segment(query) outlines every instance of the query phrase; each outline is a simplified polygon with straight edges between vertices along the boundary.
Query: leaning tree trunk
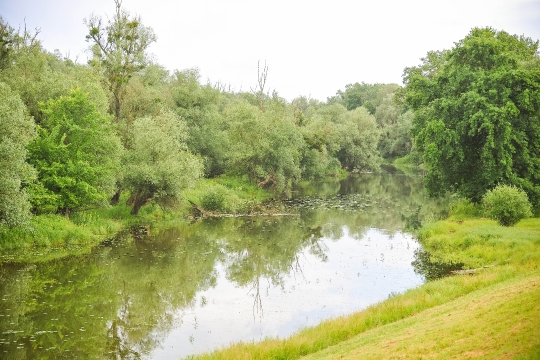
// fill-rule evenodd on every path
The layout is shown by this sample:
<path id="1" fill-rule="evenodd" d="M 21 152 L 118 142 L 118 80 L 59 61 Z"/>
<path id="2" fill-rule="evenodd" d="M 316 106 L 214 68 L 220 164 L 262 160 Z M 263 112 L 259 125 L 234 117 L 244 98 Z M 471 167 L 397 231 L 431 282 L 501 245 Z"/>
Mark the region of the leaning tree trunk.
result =
<path id="1" fill-rule="evenodd" d="M 121 187 L 119 185 L 117 189 L 117 190 L 113 196 L 111 197 L 110 201 L 110 205 L 115 205 L 119 203 L 120 198 L 122 191 Z"/>
<path id="2" fill-rule="evenodd" d="M 138 213 L 141 207 L 147 204 L 151 198 L 151 197 L 152 196 L 147 193 L 143 192 L 138 192 L 131 195 L 126 204 L 127 205 L 131 205 L 133 206 L 130 213 L 133 215 L 138 215 Z"/>

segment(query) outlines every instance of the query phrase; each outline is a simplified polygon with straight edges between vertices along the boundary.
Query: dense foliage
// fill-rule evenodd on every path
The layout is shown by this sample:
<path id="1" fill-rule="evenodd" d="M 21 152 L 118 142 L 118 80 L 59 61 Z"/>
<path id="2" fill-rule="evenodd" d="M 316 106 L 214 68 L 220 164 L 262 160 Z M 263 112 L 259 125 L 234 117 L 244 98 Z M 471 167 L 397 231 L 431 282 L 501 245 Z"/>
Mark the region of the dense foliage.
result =
<path id="1" fill-rule="evenodd" d="M 490 28 L 479 29 L 475 28 L 450 51 L 428 53 L 422 64 L 405 70 L 406 103 L 414 109 L 413 131 L 416 145 L 423 153 L 424 160 L 428 168 L 427 188 L 433 195 L 449 190 L 458 192 L 476 202 L 480 201 L 485 192 L 500 183 L 513 184 L 525 190 L 534 204 L 540 204 L 540 64 L 538 54 L 538 43 L 526 37 L 512 36 L 503 31 L 496 31 Z"/>
<path id="2" fill-rule="evenodd" d="M 180 193 L 183 188 L 192 184 L 202 175 L 202 164 L 200 160 L 189 152 L 185 145 L 186 129 L 185 122 L 169 111 L 165 111 L 156 116 L 136 119 L 131 127 L 129 141 L 129 148 L 124 159 L 124 176 L 123 181 L 124 187 L 130 191 L 131 196 L 127 203 L 133 205 L 132 214 L 137 215 L 142 206 L 153 200 L 164 206 L 174 205 L 180 197 Z"/>
<path id="3" fill-rule="evenodd" d="M 33 176 L 33 168 L 25 162 L 27 152 L 25 147 L 35 134 L 35 127 L 33 121 L 24 112 L 24 106 L 18 95 L 5 84 L 0 82 L 0 125 L 0 162 L 1 166 L 0 177 L 0 224 L 4 224 L 10 227 L 24 224 L 28 222 L 30 205 L 27 192 L 22 184 L 29 182 Z"/>
<path id="4" fill-rule="evenodd" d="M 78 88 L 68 96 L 61 96 L 42 104 L 43 120 L 38 129 L 38 136 L 29 146 L 30 162 L 38 171 L 38 183 L 33 185 L 33 204 L 39 212 L 50 210 L 68 216 L 72 210 L 98 204 L 105 204 L 115 190 L 116 176 L 119 170 L 119 156 L 121 152 L 121 144 L 111 124 L 110 117 L 99 113 L 96 108 L 88 99 L 88 95 Z"/>
<path id="5" fill-rule="evenodd" d="M 87 38 L 93 55 L 88 64 L 77 64 L 56 52 L 50 53 L 43 49 L 37 33 L 13 29 L 0 18 L 0 90 L 5 101 L 0 106 L 3 169 L 0 196 L 0 226 L 22 226 L 29 218 L 29 209 L 35 214 L 59 213 L 68 216 L 72 212 L 117 201 L 123 193 L 135 215 L 143 205 L 153 202 L 165 207 L 175 207 L 181 202 L 181 192 L 201 177 L 238 176 L 261 188 L 280 193 L 302 180 L 316 180 L 349 172 L 369 172 L 378 170 L 381 160 L 407 156 L 417 162 L 421 154 L 428 169 L 427 185 L 430 192 L 457 191 L 475 201 L 498 183 L 513 184 L 526 191 L 534 205 L 540 202 L 540 128 L 538 116 L 540 105 L 540 65 L 537 42 L 490 29 L 475 29 L 450 51 L 430 52 L 421 65 L 405 69 L 405 89 L 396 84 L 351 83 L 324 102 L 304 97 L 288 101 L 265 89 L 268 66 L 259 67 L 256 86 L 249 92 L 237 92 L 220 84 L 201 83 L 198 69 L 169 71 L 151 60 L 147 49 L 157 39 L 152 29 L 143 25 L 140 16 L 131 16 L 116 0 L 116 13 L 106 21 L 93 15 L 84 21 L 88 29 Z M 204 199 L 208 208 L 223 209 L 221 193 L 209 191 Z"/>

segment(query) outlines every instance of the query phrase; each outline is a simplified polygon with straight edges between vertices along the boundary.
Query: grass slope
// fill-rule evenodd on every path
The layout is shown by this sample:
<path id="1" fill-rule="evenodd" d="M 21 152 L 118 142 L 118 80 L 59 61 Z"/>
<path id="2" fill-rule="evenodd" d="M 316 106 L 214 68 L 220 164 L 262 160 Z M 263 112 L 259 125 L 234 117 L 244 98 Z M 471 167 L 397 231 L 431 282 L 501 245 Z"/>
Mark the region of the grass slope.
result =
<path id="1" fill-rule="evenodd" d="M 537 332 L 540 326 L 540 272 L 537 271 L 530 275 L 509 280 L 485 288 L 402 320 L 366 332 L 347 341 L 307 357 L 304 359 L 356 359 L 360 358 L 373 359 L 401 359 L 436 358 L 440 359 L 495 358 L 514 358 L 520 355 L 539 354 L 540 339 Z"/>

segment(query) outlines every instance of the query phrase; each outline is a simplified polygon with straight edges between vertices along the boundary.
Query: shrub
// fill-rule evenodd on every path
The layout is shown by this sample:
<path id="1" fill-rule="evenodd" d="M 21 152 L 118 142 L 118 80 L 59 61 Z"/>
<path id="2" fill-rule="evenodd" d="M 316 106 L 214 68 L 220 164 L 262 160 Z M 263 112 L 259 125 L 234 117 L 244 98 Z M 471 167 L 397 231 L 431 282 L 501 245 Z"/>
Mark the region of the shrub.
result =
<path id="1" fill-rule="evenodd" d="M 225 195 L 226 189 L 221 185 L 214 185 L 207 190 L 201 197 L 201 204 L 204 209 L 210 211 L 220 211 L 224 210 L 225 206 Z"/>
<path id="2" fill-rule="evenodd" d="M 493 189 L 487 192 L 482 198 L 482 202 L 486 212 L 486 215 L 495 220 L 501 225 L 506 226 L 513 226 L 520 220 L 532 216 L 531 205 L 525 192 L 515 186 L 499 185 Z"/>
<path id="3" fill-rule="evenodd" d="M 482 210 L 479 205 L 474 203 L 470 200 L 465 198 L 457 198 L 452 201 L 450 205 L 449 214 L 458 220 L 462 220 L 468 218 L 480 216 L 482 215 Z"/>

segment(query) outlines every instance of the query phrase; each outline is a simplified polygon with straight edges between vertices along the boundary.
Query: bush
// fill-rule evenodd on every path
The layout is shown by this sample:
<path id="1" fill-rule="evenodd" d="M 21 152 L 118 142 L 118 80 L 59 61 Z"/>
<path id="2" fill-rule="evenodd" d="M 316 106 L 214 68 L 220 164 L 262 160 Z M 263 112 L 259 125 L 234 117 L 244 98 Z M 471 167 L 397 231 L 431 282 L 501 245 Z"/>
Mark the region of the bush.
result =
<path id="1" fill-rule="evenodd" d="M 486 212 L 486 215 L 495 220 L 501 225 L 506 226 L 512 226 L 522 219 L 532 216 L 531 205 L 525 192 L 515 186 L 499 185 L 493 189 L 487 192 L 482 198 L 482 202 Z"/>
<path id="2" fill-rule="evenodd" d="M 449 211 L 449 215 L 450 215 L 459 220 L 462 220 L 473 217 L 480 217 L 482 214 L 482 210 L 479 205 L 474 203 L 470 200 L 465 198 L 457 198 L 451 202 Z"/>
<path id="3" fill-rule="evenodd" d="M 214 185 L 208 189 L 208 191 L 204 193 L 201 197 L 201 204 L 204 209 L 210 211 L 220 211 L 224 210 L 225 206 L 225 195 L 226 189 L 221 185 Z"/>

